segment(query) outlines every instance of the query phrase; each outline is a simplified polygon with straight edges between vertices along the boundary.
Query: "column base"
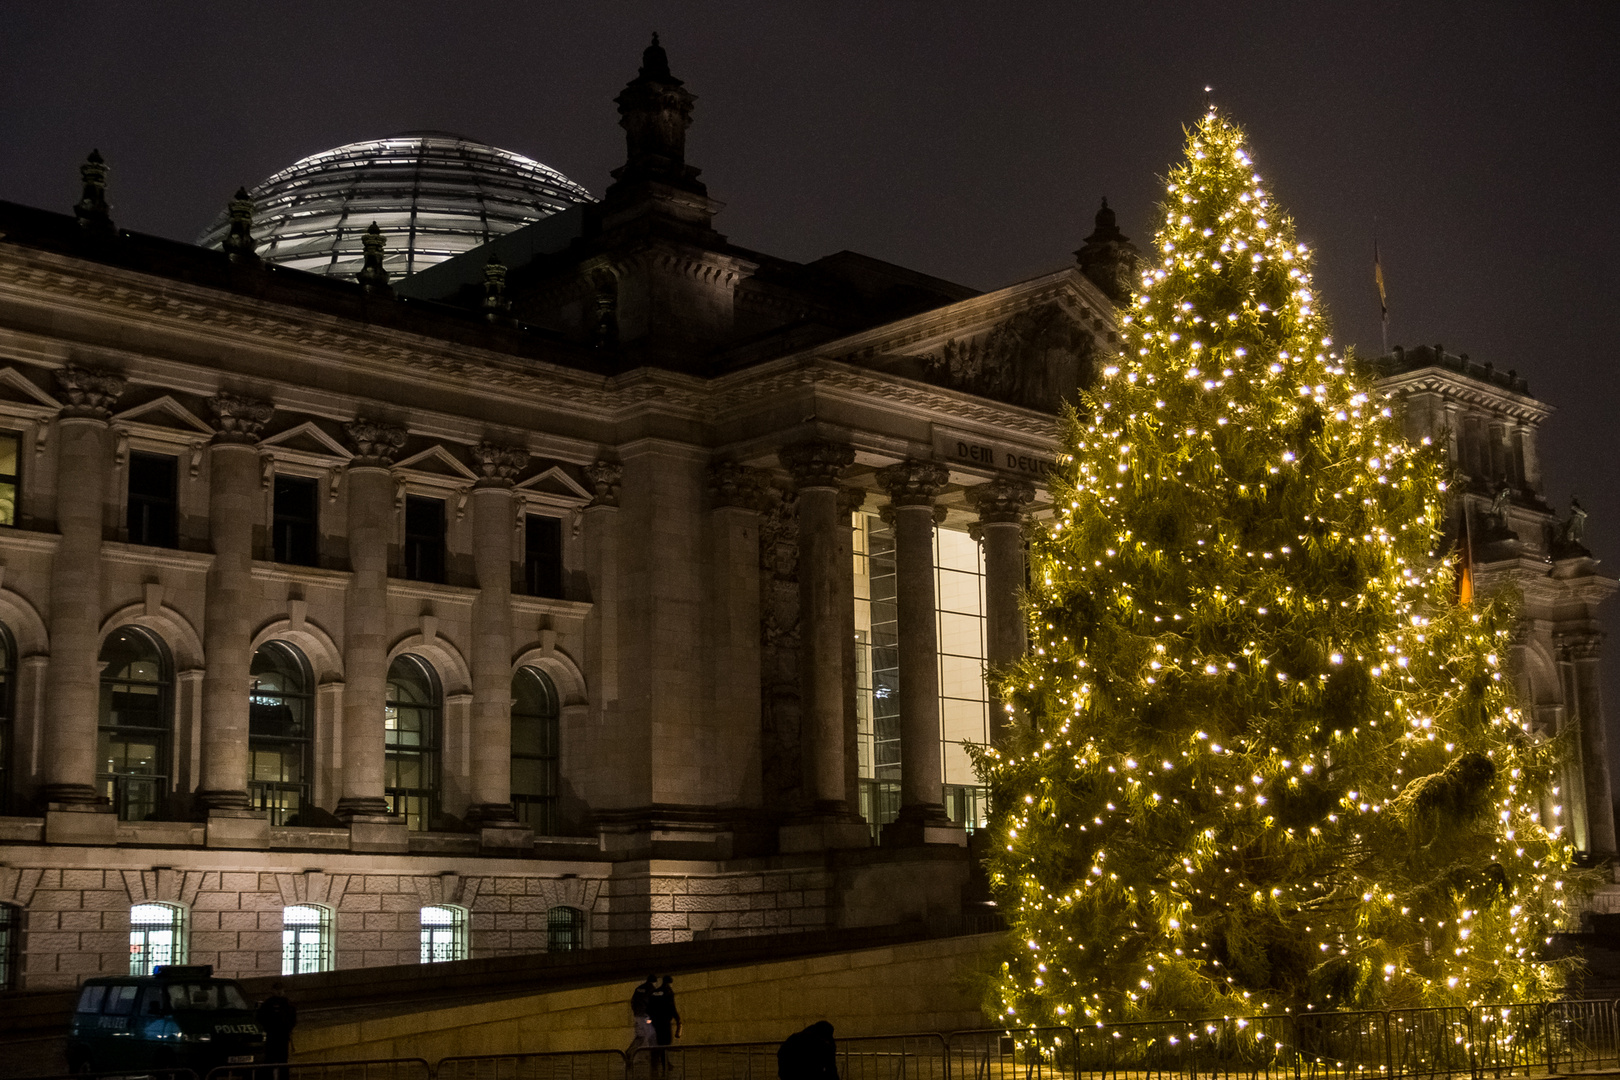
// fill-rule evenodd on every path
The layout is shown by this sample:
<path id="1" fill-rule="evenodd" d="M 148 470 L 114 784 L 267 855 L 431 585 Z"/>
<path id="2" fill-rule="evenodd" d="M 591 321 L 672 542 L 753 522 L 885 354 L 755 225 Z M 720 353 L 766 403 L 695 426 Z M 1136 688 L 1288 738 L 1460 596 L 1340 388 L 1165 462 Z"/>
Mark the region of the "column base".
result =
<path id="1" fill-rule="evenodd" d="M 44 803 L 65 806 L 93 806 L 104 805 L 102 796 L 97 788 L 88 784 L 55 783 L 45 785 L 41 790 L 39 798 Z"/>
<path id="2" fill-rule="evenodd" d="M 782 854 L 792 854 L 823 850 L 868 848 L 873 845 L 869 826 L 862 821 L 847 821 L 803 822 L 791 823 L 781 827 L 778 832 L 779 849 Z"/>
<path id="3" fill-rule="evenodd" d="M 513 821 L 502 824 L 485 823 L 480 830 L 480 849 L 486 852 L 493 851 L 517 853 L 533 851 L 535 841 L 534 832 L 527 826 Z"/>
<path id="4" fill-rule="evenodd" d="M 962 825 L 950 821 L 941 803 L 904 805 L 900 810 L 897 820 L 883 827 L 880 842 L 883 847 L 903 847 L 938 844 L 967 847 L 966 832 Z"/>
<path id="5" fill-rule="evenodd" d="M 356 816 L 371 818 L 380 817 L 385 818 L 391 816 L 387 800 L 379 796 L 368 797 L 347 797 L 340 799 L 335 811 L 335 816 L 346 823 Z"/>
<path id="6" fill-rule="evenodd" d="M 350 834 L 349 851 L 359 853 L 407 853 L 409 849 L 409 834 L 404 817 L 388 814 L 356 814 L 349 815 L 348 822 Z"/>
<path id="7" fill-rule="evenodd" d="M 45 843 L 96 846 L 116 844 L 118 818 L 109 806 L 101 806 L 52 802 L 47 805 L 44 826 Z"/>
<path id="8" fill-rule="evenodd" d="M 270 843 L 270 826 L 268 812 L 247 808 L 213 808 L 207 812 L 205 846 L 209 848 L 268 850 Z"/>
<path id="9" fill-rule="evenodd" d="M 252 802 L 245 790 L 199 790 L 193 795 L 192 806 L 199 816 L 205 817 L 213 810 L 239 811 L 252 809 Z"/>

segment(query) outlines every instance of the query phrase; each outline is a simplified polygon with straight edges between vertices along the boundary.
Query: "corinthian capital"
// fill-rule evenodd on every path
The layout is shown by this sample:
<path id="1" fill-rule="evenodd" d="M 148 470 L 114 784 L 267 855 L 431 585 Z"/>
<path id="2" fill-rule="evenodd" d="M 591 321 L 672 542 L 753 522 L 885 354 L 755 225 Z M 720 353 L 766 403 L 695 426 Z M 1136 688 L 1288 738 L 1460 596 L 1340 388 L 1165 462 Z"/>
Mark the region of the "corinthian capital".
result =
<path id="1" fill-rule="evenodd" d="M 263 427 L 272 416 L 275 407 L 270 402 L 220 393 L 210 401 L 218 430 L 214 438 L 215 443 L 254 443 L 259 440 Z"/>
<path id="2" fill-rule="evenodd" d="M 599 460 L 585 467 L 584 472 L 593 485 L 595 492 L 595 496 L 589 506 L 619 506 L 619 493 L 623 470 L 623 465 Z"/>
<path id="3" fill-rule="evenodd" d="M 943 491 L 948 481 L 948 469 L 936 463 L 914 459 L 880 469 L 876 475 L 877 481 L 887 494 L 892 506 L 932 506 L 936 497 Z"/>
<path id="4" fill-rule="evenodd" d="M 819 440 L 810 440 L 782 448 L 778 452 L 778 460 L 789 471 L 798 487 L 836 487 L 842 474 L 854 460 L 854 450 L 845 444 Z"/>
<path id="5" fill-rule="evenodd" d="M 1554 640 L 1559 661 L 1579 661 L 1599 658 L 1604 635 L 1602 631 L 1590 629 L 1554 633 Z"/>
<path id="6" fill-rule="evenodd" d="M 387 467 L 391 465 L 395 454 L 405 443 L 405 431 L 399 427 L 358 417 L 354 422 L 345 425 L 345 430 L 355 449 L 356 457 L 350 462 L 351 466 Z"/>
<path id="7" fill-rule="evenodd" d="M 60 394 L 66 403 L 59 414 L 65 418 L 88 418 L 105 420 L 110 417 L 112 408 L 124 389 L 125 381 L 121 375 L 69 365 L 55 372 Z"/>
<path id="8" fill-rule="evenodd" d="M 721 462 L 713 465 L 708 472 L 708 487 L 713 507 L 737 507 L 758 511 L 764 508 L 767 475 L 761 470 L 749 468 L 730 462 Z"/>
<path id="9" fill-rule="evenodd" d="M 1026 480 L 999 478 L 969 489 L 966 493 L 968 500 L 978 510 L 980 524 L 999 523 L 1021 523 L 1025 514 L 1025 508 L 1034 498 L 1034 485 Z"/>
<path id="10" fill-rule="evenodd" d="M 479 444 L 473 453 L 480 475 L 475 487 L 511 487 L 517 474 L 527 465 L 530 455 L 525 448 L 502 445 L 487 441 Z"/>

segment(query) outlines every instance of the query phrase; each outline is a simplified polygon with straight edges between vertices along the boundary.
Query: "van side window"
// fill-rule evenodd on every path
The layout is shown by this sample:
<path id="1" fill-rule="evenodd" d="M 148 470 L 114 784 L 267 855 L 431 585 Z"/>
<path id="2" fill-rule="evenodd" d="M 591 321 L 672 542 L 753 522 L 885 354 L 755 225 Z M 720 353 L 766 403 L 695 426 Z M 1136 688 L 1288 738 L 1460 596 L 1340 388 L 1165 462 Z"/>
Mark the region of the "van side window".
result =
<path id="1" fill-rule="evenodd" d="M 143 1016 L 160 1016 L 164 1014 L 163 1001 L 163 992 L 161 987 L 152 986 L 145 988 L 141 996 L 141 1004 L 137 1015 Z"/>
<path id="2" fill-rule="evenodd" d="M 132 1010 L 138 990 L 137 986 L 130 984 L 109 987 L 105 1010 L 109 1015 L 128 1015 Z"/>
<path id="3" fill-rule="evenodd" d="M 107 988 L 103 985 L 92 985 L 84 988 L 77 1006 L 77 1011 L 81 1013 L 100 1013 L 104 996 Z"/>

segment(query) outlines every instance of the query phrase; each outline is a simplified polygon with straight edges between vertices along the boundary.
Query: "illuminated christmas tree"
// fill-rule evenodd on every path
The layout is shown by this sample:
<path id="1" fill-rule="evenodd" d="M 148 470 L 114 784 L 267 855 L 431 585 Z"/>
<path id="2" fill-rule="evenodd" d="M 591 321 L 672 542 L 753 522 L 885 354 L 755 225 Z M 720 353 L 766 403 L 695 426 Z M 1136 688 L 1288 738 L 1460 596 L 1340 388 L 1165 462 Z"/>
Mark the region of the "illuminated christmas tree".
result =
<path id="1" fill-rule="evenodd" d="M 1446 466 L 1439 448 L 1407 444 L 1392 407 L 1332 344 L 1311 285 L 1309 253 L 1257 175 L 1240 129 L 1212 109 L 1189 135 L 1185 162 L 1171 171 L 1160 229 L 1123 325 L 1123 353 L 1067 425 L 1065 455 L 1051 481 L 1056 517 L 1031 545 L 1031 655 L 996 679 L 1020 721 L 1004 746 L 980 757 L 993 800 L 991 882 L 1015 947 L 997 982 L 998 1008 L 1009 1028 L 1245 1013 L 1541 1000 L 1557 992 L 1565 968 L 1538 958 L 1574 904 L 1570 846 L 1555 809 L 1559 746 L 1532 738 L 1514 704 L 1506 666 L 1512 605 L 1459 597 L 1456 564 L 1439 558 Z"/>

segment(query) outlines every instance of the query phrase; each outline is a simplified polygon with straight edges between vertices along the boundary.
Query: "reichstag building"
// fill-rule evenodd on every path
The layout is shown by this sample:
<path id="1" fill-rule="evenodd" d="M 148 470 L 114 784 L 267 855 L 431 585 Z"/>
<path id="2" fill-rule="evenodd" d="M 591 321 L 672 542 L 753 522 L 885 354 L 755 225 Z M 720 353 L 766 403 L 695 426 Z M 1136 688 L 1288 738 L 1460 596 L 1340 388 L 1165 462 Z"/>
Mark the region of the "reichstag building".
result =
<path id="1" fill-rule="evenodd" d="M 446 132 L 411 132 L 343 146 L 299 161 L 236 197 L 193 245 L 119 230 L 108 205 L 109 163 L 89 157 L 80 202 L 66 213 L 0 202 L 0 987 L 46 989 L 165 962 L 209 963 L 233 976 L 962 918 L 974 897 L 972 852 L 987 809 L 964 746 L 996 739 L 1001 711 L 987 695 L 982 670 L 1021 653 L 1025 533 L 1043 518 L 1060 406 L 1112 354 L 1137 255 L 1105 205 L 1070 265 L 984 293 L 849 251 L 798 264 L 737 245 L 715 229 L 716 203 L 684 153 L 694 100 L 655 41 L 616 101 L 628 151 L 602 198 L 538 161 Z M 1526 594 L 1516 670 L 1539 729 L 1581 731 L 1562 799 L 1583 851 L 1615 850 L 1599 694 L 1597 607 L 1615 587 L 1582 546 L 1579 519 L 1563 520 L 1542 500 L 1535 435 L 1550 412 L 1516 376 L 1429 345 L 1382 358 L 1384 387 L 1405 402 L 1412 433 L 1447 436 L 1467 477 L 1453 509 L 1484 584 L 1511 578 Z"/>

